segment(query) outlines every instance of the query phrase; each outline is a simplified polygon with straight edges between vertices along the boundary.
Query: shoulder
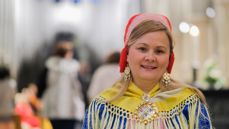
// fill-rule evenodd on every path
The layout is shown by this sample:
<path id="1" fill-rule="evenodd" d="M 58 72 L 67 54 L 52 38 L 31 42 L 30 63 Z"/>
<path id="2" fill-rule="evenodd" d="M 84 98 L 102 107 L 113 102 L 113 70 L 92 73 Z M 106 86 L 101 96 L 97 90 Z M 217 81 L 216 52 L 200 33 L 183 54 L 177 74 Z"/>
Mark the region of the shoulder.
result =
<path id="1" fill-rule="evenodd" d="M 180 91 L 175 93 L 177 93 L 181 94 L 183 96 L 188 96 L 192 94 L 194 94 L 198 96 L 200 96 L 198 95 L 203 93 L 199 90 L 199 89 L 194 86 L 192 86 L 188 84 L 182 83 L 175 80 L 172 80 L 172 82 L 169 86 L 165 87 L 167 86 L 162 86 L 161 89 L 162 92 L 167 92 Z"/>
<path id="2" fill-rule="evenodd" d="M 47 68 L 48 67 L 49 67 L 55 63 L 60 61 L 60 58 L 55 56 L 52 56 L 48 58 L 45 63 Z"/>
<path id="3" fill-rule="evenodd" d="M 206 100 L 204 94 L 196 87 L 191 85 L 185 84 L 179 82 L 175 82 L 176 87 L 180 88 L 184 88 L 184 90 L 185 88 L 184 93 L 189 92 L 191 94 L 193 94 L 197 96 L 200 100 L 201 101 L 206 104 Z"/>
<path id="4" fill-rule="evenodd" d="M 55 57 L 51 57 L 46 61 L 46 65 L 47 69 L 51 70 L 52 71 L 56 71 L 60 72 L 67 73 L 77 72 L 79 70 L 80 66 L 79 62 L 77 60 L 73 59 L 68 59 L 57 57 L 53 56 Z M 69 67 L 66 67 L 67 66 Z"/>
<path id="5" fill-rule="evenodd" d="M 100 66 L 96 71 L 95 73 L 98 74 L 119 74 L 119 66 L 115 64 L 107 64 Z"/>
<path id="6" fill-rule="evenodd" d="M 12 90 L 16 90 L 16 81 L 13 79 L 9 78 L 9 79 L 0 80 L 0 88 L 3 89 L 11 91 Z"/>
<path id="7" fill-rule="evenodd" d="M 91 114 L 92 113 L 96 113 L 93 115 L 98 114 L 95 112 L 103 112 L 107 107 L 106 99 L 100 96 L 101 97 L 95 97 L 97 98 L 93 99 L 89 106 L 87 110 L 87 113 Z"/>
<path id="8" fill-rule="evenodd" d="M 107 100 L 109 100 L 116 96 L 120 91 L 121 87 L 121 86 L 120 82 L 116 82 L 113 86 L 109 88 L 104 90 L 104 91 L 99 94 L 99 97 L 101 97 Z"/>
<path id="9" fill-rule="evenodd" d="M 198 95 L 192 87 L 186 85 L 182 85 L 184 86 L 175 89 L 159 93 L 156 97 L 160 99 L 163 100 L 158 102 L 159 108 L 162 111 L 169 111 L 175 108 L 179 107 L 181 109 L 186 105 L 193 104 L 200 100 L 199 96 Z"/>

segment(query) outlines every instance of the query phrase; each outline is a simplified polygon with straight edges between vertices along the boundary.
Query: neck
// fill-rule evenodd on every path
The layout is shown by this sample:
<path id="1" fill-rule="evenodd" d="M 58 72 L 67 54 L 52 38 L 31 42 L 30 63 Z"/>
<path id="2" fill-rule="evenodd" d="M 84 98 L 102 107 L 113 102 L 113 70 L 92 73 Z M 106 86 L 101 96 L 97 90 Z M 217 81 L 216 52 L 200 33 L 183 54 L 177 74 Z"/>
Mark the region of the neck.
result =
<path id="1" fill-rule="evenodd" d="M 159 81 L 155 81 L 141 80 L 133 79 L 133 81 L 140 89 L 146 93 L 149 93 L 154 87 L 158 82 Z"/>

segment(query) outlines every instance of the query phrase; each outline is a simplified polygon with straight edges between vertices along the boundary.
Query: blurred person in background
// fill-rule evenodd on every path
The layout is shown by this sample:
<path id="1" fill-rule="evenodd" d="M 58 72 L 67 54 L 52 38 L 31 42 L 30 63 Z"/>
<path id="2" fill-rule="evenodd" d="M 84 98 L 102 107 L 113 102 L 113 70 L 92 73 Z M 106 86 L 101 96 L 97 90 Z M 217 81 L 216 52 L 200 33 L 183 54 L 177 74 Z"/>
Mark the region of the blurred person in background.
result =
<path id="1" fill-rule="evenodd" d="M 80 64 L 77 60 L 73 59 L 73 51 L 74 47 L 72 42 L 63 40 L 57 43 L 55 51 L 53 56 L 52 56 L 46 61 L 47 75 L 46 82 L 47 80 L 47 86 L 42 97 L 43 107 L 43 111 L 44 115 L 50 119 L 52 123 L 54 129 L 74 129 L 81 126 L 81 122 L 83 118 L 85 106 L 84 102 L 80 83 L 77 79 L 78 73 L 80 68 Z"/>
<path id="2" fill-rule="evenodd" d="M 110 88 L 101 93 L 97 98 L 92 101 L 86 113 L 82 128 L 85 129 L 120 129 L 118 128 L 127 129 L 175 129 L 212 129 L 212 126 L 207 107 L 206 101 L 204 95 L 199 90 L 194 87 L 183 84 L 173 79 L 170 75 L 174 61 L 172 29 L 172 25 L 167 17 L 161 14 L 145 13 L 141 13 L 131 17 L 125 29 L 124 42 L 124 47 L 122 50 L 120 58 L 120 70 L 123 74 L 123 77 L 119 80 Z"/>
<path id="3" fill-rule="evenodd" d="M 36 84 L 32 83 L 30 83 L 26 89 L 28 98 L 29 100 L 29 102 L 35 114 L 40 115 L 42 115 L 39 113 L 41 113 L 43 106 L 42 102 L 41 101 L 37 96 L 38 92 L 38 88 L 37 88 L 38 86 Z"/>
<path id="4" fill-rule="evenodd" d="M 29 94 L 28 94 L 29 92 L 27 88 L 24 88 L 22 91 L 22 92 L 16 94 L 15 98 L 16 104 L 15 108 L 15 112 L 19 117 L 21 122 L 20 122 L 22 129 L 42 129 L 41 126 L 41 122 L 39 118 L 40 117 L 36 115 L 32 108 L 30 104 L 29 98 Z"/>
<path id="5" fill-rule="evenodd" d="M 20 124 L 22 129 L 53 129 L 50 121 L 46 118 L 42 116 L 37 112 L 41 110 L 41 108 L 42 108 L 40 100 L 36 97 L 36 87 L 32 82 L 28 87 L 23 89 L 22 92 L 16 94 L 15 99 L 16 100 L 15 113 L 19 116 L 20 120 Z"/>
<path id="6" fill-rule="evenodd" d="M 14 97 L 16 93 L 16 81 L 10 77 L 10 70 L 5 66 L 0 66 L 0 129 L 16 129 L 15 118 L 16 117 L 14 111 L 15 104 L 14 101 Z"/>
<path id="7" fill-rule="evenodd" d="M 90 101 L 103 90 L 108 88 L 112 86 L 121 76 L 119 72 L 119 64 L 120 53 L 118 52 L 111 52 L 107 57 L 103 65 L 98 68 L 93 75 L 92 78 L 87 95 L 89 96 Z"/>

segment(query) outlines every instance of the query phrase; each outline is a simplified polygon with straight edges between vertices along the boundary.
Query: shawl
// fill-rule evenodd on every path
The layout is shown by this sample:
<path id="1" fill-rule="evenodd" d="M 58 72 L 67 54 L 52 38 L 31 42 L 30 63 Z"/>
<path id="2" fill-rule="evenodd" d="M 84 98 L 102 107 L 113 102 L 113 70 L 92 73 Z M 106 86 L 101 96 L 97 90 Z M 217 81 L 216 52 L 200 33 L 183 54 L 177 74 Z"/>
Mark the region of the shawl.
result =
<path id="1" fill-rule="evenodd" d="M 93 100 L 88 109 L 85 116 L 82 129 L 175 129 L 212 129 L 212 127 L 207 107 L 203 104 L 197 94 L 193 90 L 189 88 L 184 86 L 184 87 L 164 92 L 160 92 L 159 84 L 155 85 L 153 89 L 147 94 L 146 94 L 132 82 L 131 82 L 123 96 L 111 102 L 106 102 L 106 100 L 111 98 L 119 92 L 120 86 L 118 82 L 111 88 L 103 92 L 97 97 Z"/>

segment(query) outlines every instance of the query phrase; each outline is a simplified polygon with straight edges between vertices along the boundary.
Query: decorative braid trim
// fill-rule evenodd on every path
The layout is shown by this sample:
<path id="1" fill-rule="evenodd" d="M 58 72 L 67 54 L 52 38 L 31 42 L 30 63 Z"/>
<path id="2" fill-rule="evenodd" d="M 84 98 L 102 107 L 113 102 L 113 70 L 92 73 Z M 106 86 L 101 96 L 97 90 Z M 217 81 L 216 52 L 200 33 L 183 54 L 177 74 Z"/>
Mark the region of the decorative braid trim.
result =
<path id="1" fill-rule="evenodd" d="M 162 118 L 170 118 L 174 117 L 174 115 L 180 114 L 186 105 L 188 105 L 196 103 L 199 99 L 199 98 L 198 96 L 194 94 L 195 95 L 191 95 L 177 105 L 172 108 L 171 110 L 167 111 L 163 111 L 159 112 L 159 116 Z"/>
<path id="2" fill-rule="evenodd" d="M 115 114 L 117 116 L 121 116 L 128 119 L 133 117 L 132 116 L 133 114 L 135 114 L 127 110 L 120 107 L 114 105 L 110 103 L 105 102 L 106 99 L 102 97 L 99 97 L 95 99 L 96 103 L 104 104 L 106 105 L 105 107 L 109 113 L 109 114 L 113 115 Z"/>
<path id="3" fill-rule="evenodd" d="M 120 116 L 127 119 L 135 120 L 141 122 L 141 119 L 137 116 L 135 112 L 131 112 L 127 110 L 120 107 L 114 105 L 110 103 L 106 103 L 105 101 L 106 99 L 102 97 L 99 97 L 94 100 L 96 104 L 103 104 L 107 105 L 105 107 L 111 116 L 115 115 L 119 117 Z M 180 114 L 186 105 L 189 105 L 194 103 L 198 101 L 199 99 L 199 98 L 196 94 L 189 96 L 189 97 L 171 109 L 172 110 L 166 111 L 161 111 L 158 113 L 158 117 L 154 119 L 161 118 L 166 118 L 166 119 L 174 117 L 176 115 Z"/>

